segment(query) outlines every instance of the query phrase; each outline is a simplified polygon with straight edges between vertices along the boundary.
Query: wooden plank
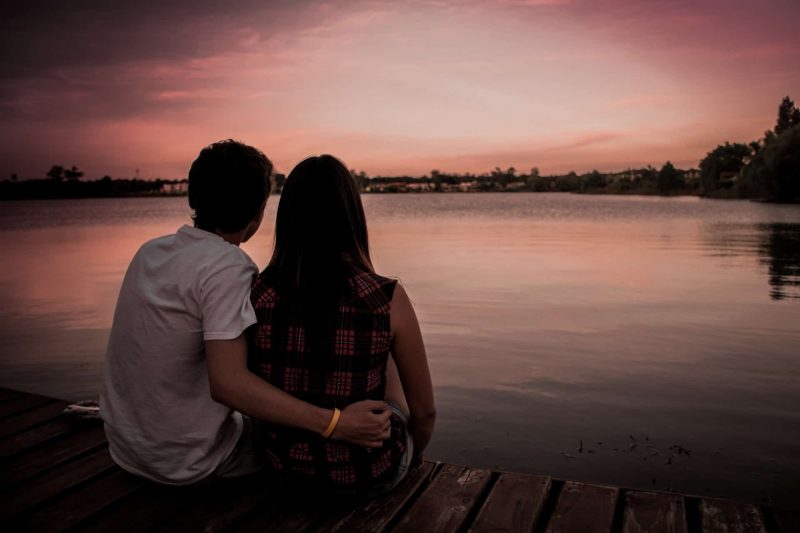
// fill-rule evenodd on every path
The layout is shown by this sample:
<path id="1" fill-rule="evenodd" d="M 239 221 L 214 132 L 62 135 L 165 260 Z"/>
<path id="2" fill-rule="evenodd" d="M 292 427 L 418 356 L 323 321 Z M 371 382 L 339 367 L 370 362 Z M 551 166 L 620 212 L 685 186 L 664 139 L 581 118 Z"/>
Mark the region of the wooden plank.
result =
<path id="1" fill-rule="evenodd" d="M 20 515 L 66 491 L 106 472 L 116 467 L 106 449 L 104 448 L 86 456 L 58 467 L 44 474 L 30 479 L 17 486 L 13 490 L 4 492 L 0 498 L 0 519 L 7 519 L 13 516 Z"/>
<path id="2" fill-rule="evenodd" d="M 601 486 L 568 481 L 564 485 L 556 503 L 555 508 L 546 528 L 547 533 L 570 533 L 579 531 L 583 533 L 607 533 L 611 531 L 615 507 L 618 494 L 618 489 L 611 487 Z"/>
<path id="3" fill-rule="evenodd" d="M 305 494 L 296 498 L 292 498 L 287 494 L 279 494 L 273 499 L 269 499 L 255 511 L 249 513 L 241 523 L 236 525 L 235 530 L 239 533 L 258 533 L 266 531 L 289 532 L 314 531 L 327 531 L 327 530 L 315 528 L 315 524 L 327 514 L 334 513 L 337 507 L 350 509 L 353 504 L 352 499 L 335 505 L 330 496 L 323 498 L 321 494 Z"/>
<path id="4" fill-rule="evenodd" d="M 154 531 L 199 531 L 210 532 L 227 530 L 242 519 L 245 514 L 258 506 L 267 505 L 270 487 L 264 477 L 252 476 L 245 478 L 220 481 L 203 487 L 189 503 L 190 512 L 178 513 L 170 519 L 159 524 Z"/>
<path id="5" fill-rule="evenodd" d="M 538 520 L 550 489 L 551 479 L 545 476 L 537 476 L 509 473 L 503 473 L 496 482 L 470 530 L 474 532 L 531 532 Z"/>
<path id="6" fill-rule="evenodd" d="M 391 492 L 381 497 L 367 499 L 347 496 L 327 497 L 321 502 L 318 498 L 312 506 L 307 503 L 319 494 L 296 494 L 279 489 L 274 498 L 270 498 L 270 503 L 275 509 L 261 509 L 248 515 L 244 521 L 235 528 L 240 533 L 255 533 L 268 530 L 273 531 L 321 531 L 328 532 L 341 531 L 345 532 L 378 531 L 385 529 L 418 488 L 429 478 L 436 464 L 427 462 L 415 469 Z"/>
<path id="7" fill-rule="evenodd" d="M 4 388 L 0 388 L 0 403 L 4 402 L 8 400 L 17 398 L 23 395 L 23 393 L 16 391 Z"/>
<path id="8" fill-rule="evenodd" d="M 64 434 L 81 429 L 83 427 L 80 421 L 73 420 L 66 417 L 62 417 L 16 434 L 0 441 L 0 458 L 6 458 L 32 447 Z"/>
<path id="9" fill-rule="evenodd" d="M 760 511 L 753 505 L 726 500 L 716 499 L 701 499 L 699 508 L 701 517 L 702 532 L 711 533 L 767 533 Z"/>
<path id="10" fill-rule="evenodd" d="M 58 499 L 19 521 L 22 528 L 27 531 L 61 531 L 74 527 L 94 514 L 124 497 L 132 493 L 146 484 L 144 480 L 121 470 L 115 470 L 111 474 L 70 493 L 64 497 Z"/>
<path id="11" fill-rule="evenodd" d="M 667 533 L 686 533 L 688 528 L 683 497 L 674 494 L 632 491 L 625 494 L 625 500 L 623 524 L 623 533 L 645 533 L 655 531 Z"/>
<path id="12" fill-rule="evenodd" d="M 793 533 L 800 532 L 800 509 L 773 509 L 773 515 L 777 526 L 780 533 Z"/>
<path id="13" fill-rule="evenodd" d="M 336 532 L 367 532 L 380 531 L 396 520 L 400 512 L 419 491 L 429 483 L 433 475 L 436 463 L 426 462 L 424 464 L 410 472 L 404 480 L 394 489 L 385 495 L 357 506 L 355 510 L 338 517 L 331 517 L 317 526 L 321 530 Z"/>
<path id="14" fill-rule="evenodd" d="M 23 413 L 4 420 L 0 428 L 0 438 L 5 438 L 21 431 L 23 431 L 50 420 L 60 417 L 64 409 L 70 403 L 63 401 L 59 401 L 46 404 Z"/>
<path id="15" fill-rule="evenodd" d="M 57 440 L 16 455 L 12 460 L 3 460 L 0 464 L 0 484 L 7 485 L 23 481 L 43 471 L 104 445 L 105 439 L 102 426 L 93 425 L 85 430 L 66 435 Z"/>
<path id="16" fill-rule="evenodd" d="M 0 420 L 8 418 L 25 412 L 41 405 L 55 402 L 55 400 L 36 395 L 23 395 L 23 396 L 0 403 Z"/>
<path id="17" fill-rule="evenodd" d="M 459 531 L 473 506 L 489 482 L 491 473 L 486 470 L 478 470 L 446 464 L 415 503 L 401 520 L 393 531 L 417 533 L 421 531 L 440 533 Z"/>
<path id="18" fill-rule="evenodd" d="M 148 531 L 181 513 L 189 513 L 196 512 L 193 508 L 200 488 L 196 486 L 170 486 L 147 483 L 144 488 L 106 508 L 81 523 L 80 530 L 85 533 L 95 532 L 102 533 L 112 531 L 116 533 Z"/>

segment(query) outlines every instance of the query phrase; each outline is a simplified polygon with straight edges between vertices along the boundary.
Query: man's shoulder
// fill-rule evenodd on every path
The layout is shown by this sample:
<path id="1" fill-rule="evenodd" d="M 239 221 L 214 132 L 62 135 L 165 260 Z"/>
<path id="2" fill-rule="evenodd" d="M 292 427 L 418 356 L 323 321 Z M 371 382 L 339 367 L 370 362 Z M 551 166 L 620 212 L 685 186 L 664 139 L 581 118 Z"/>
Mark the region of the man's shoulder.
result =
<path id="1" fill-rule="evenodd" d="M 244 268 L 258 268 L 249 256 L 237 246 L 231 244 L 220 238 L 212 237 L 200 239 L 184 237 L 179 229 L 177 233 L 154 238 L 144 243 L 140 248 L 136 255 L 155 258 L 173 258 L 189 262 L 199 269 L 208 268 L 215 270 L 238 266 Z"/>

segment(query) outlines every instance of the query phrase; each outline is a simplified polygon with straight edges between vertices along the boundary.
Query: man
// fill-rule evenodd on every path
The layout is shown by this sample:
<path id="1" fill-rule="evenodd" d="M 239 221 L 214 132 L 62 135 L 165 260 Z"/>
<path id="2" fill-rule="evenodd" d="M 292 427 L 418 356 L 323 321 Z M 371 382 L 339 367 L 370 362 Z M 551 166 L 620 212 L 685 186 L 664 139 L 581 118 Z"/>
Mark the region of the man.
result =
<path id="1" fill-rule="evenodd" d="M 253 451 L 252 425 L 248 417 L 304 429 L 364 446 L 379 447 L 389 434 L 389 412 L 383 402 L 366 401 L 352 404 L 340 413 L 307 404 L 266 383 L 248 370 L 245 330 L 257 320 L 249 298 L 250 286 L 258 267 L 239 247 L 259 229 L 270 188 L 271 162 L 256 149 L 228 139 L 203 149 L 189 172 L 189 203 L 194 212 L 194 227 L 185 225 L 175 233 L 145 243 L 131 261 L 120 292 L 108 347 L 100 406 L 112 458 L 125 470 L 164 484 L 188 484 L 209 478 L 224 478 L 252 473 L 261 467 L 259 455 Z"/>

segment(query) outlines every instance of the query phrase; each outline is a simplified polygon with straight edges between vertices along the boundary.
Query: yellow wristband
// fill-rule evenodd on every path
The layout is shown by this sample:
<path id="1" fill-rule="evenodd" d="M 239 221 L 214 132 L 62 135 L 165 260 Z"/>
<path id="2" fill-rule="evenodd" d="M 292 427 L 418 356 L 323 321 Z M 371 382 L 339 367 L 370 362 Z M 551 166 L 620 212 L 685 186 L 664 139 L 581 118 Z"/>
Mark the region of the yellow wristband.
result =
<path id="1" fill-rule="evenodd" d="M 326 439 L 330 437 L 335 430 L 339 420 L 341 412 L 338 408 L 334 408 L 334 412 L 331 420 L 326 430 L 322 433 L 322 437 Z"/>

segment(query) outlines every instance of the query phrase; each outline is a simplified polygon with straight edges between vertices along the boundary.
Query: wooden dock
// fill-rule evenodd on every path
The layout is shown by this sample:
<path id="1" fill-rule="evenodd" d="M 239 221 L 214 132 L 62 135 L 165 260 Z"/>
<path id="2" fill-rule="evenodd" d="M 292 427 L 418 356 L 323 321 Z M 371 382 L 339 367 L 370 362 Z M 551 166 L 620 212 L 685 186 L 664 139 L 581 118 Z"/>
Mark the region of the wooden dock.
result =
<path id="1" fill-rule="evenodd" d="M 110 458 L 101 423 L 75 420 L 60 415 L 67 402 L 0 388 L 0 524 L 4 531 L 292 531 L 304 531 L 483 532 L 662 532 L 800 532 L 800 511 L 783 511 L 745 503 L 558 480 L 545 476 L 498 472 L 448 464 L 427 462 L 389 495 L 373 501 L 314 501 L 272 486 L 257 477 L 191 487 L 167 487 L 148 482 L 120 470 Z"/>

